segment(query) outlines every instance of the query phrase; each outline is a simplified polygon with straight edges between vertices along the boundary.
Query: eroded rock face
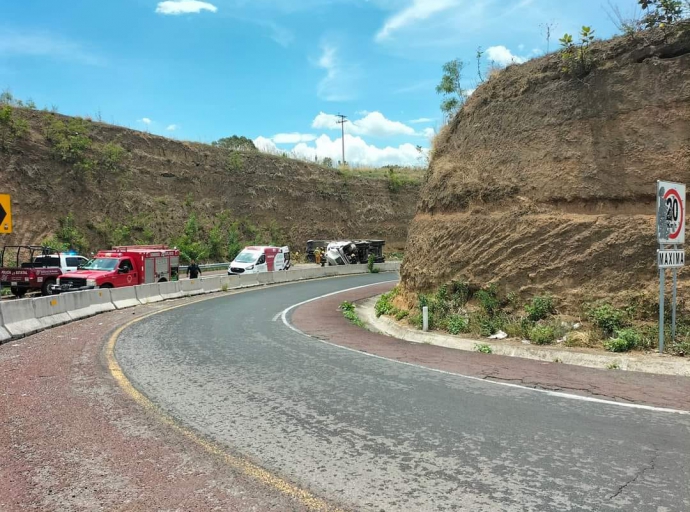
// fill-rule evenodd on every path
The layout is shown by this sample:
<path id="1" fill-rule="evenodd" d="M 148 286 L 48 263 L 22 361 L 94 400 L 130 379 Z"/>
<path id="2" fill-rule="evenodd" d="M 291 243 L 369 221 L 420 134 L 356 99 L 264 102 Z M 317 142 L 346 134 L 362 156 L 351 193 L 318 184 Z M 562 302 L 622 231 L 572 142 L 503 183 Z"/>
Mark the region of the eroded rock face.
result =
<path id="1" fill-rule="evenodd" d="M 648 33 L 637 41 L 621 38 L 597 44 L 592 51 L 598 62 L 592 73 L 580 79 L 563 78 L 558 54 L 507 68 L 480 87 L 437 140 L 430 171 L 410 232 L 402 272 L 403 289 L 409 293 L 427 290 L 455 278 L 481 285 L 496 281 L 507 290 L 530 294 L 547 291 L 568 300 L 614 296 L 653 287 L 656 281 L 655 254 L 655 181 L 661 179 L 690 183 L 690 24 L 684 24 L 673 34 Z"/>
<path id="2" fill-rule="evenodd" d="M 22 109 L 19 113 L 29 124 L 29 135 L 17 141 L 10 152 L 0 152 L 0 175 L 4 192 L 13 194 L 14 234 L 3 239 L 5 244 L 38 244 L 58 227 L 58 219 L 72 213 L 79 228 L 85 232 L 93 250 L 107 246 L 107 230 L 126 225 L 146 225 L 157 242 L 165 242 L 180 235 L 187 219 L 194 213 L 202 224 L 210 225 L 220 214 L 235 220 L 245 219 L 257 226 L 274 226 L 281 232 L 281 241 L 302 252 L 307 239 L 380 238 L 387 240 L 387 249 L 402 250 L 418 199 L 420 185 L 405 183 L 392 192 L 387 180 L 343 176 L 338 171 L 295 160 L 253 152 L 243 153 L 231 161 L 229 151 L 203 144 L 179 141 L 101 123 L 89 122 L 89 135 L 95 148 L 110 142 L 119 144 L 125 151 L 119 164 L 110 170 L 97 165 L 87 173 L 55 158 L 45 130 L 54 120 L 70 121 L 66 116 Z"/>

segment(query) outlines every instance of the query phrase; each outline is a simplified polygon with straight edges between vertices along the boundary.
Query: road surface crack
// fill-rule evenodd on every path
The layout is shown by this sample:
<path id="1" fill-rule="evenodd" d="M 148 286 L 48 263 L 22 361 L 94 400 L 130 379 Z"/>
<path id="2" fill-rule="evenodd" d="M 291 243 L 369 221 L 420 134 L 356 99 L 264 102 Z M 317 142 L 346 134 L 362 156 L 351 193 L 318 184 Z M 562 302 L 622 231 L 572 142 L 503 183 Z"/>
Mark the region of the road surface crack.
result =
<path id="1" fill-rule="evenodd" d="M 654 453 L 649 463 L 649 465 L 644 467 L 629 480 L 617 489 L 615 493 L 608 498 L 611 500 L 619 496 L 628 486 L 633 484 L 641 477 L 646 473 L 655 469 L 655 464 L 659 454 L 658 449 L 654 445 Z"/>

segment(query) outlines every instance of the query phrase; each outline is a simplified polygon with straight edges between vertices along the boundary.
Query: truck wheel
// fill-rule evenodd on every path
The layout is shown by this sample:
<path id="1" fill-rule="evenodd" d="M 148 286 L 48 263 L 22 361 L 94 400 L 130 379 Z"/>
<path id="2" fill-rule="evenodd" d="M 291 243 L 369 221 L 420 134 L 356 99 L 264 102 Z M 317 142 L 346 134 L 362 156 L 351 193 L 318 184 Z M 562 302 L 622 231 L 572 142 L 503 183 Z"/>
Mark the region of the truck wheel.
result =
<path id="1" fill-rule="evenodd" d="M 98 288 L 105 289 L 112 289 L 113 287 L 114 286 L 110 283 L 106 283 L 102 285 Z"/>
<path id="2" fill-rule="evenodd" d="M 56 281 L 53 279 L 49 279 L 44 282 L 42 286 L 41 291 L 42 296 L 47 296 L 51 294 L 50 287 L 56 284 Z"/>
<path id="3" fill-rule="evenodd" d="M 162 278 L 157 282 L 162 283 L 167 282 L 167 279 L 163 278 Z"/>
<path id="4" fill-rule="evenodd" d="M 11 293 L 18 298 L 21 298 L 25 296 L 28 290 L 24 288 L 12 287 L 11 288 Z"/>

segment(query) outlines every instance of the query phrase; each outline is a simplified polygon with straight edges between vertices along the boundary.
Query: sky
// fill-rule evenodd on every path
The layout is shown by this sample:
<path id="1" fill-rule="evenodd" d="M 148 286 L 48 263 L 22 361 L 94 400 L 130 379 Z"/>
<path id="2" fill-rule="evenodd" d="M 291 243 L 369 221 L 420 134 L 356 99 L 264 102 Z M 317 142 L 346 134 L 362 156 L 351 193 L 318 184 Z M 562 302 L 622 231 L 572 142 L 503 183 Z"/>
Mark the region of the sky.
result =
<path id="1" fill-rule="evenodd" d="M 62 114 L 83 116 L 183 140 L 210 142 L 233 134 L 249 137 L 264 151 L 292 153 L 300 158 L 341 160 L 341 130 L 336 114 L 349 116 L 345 125 L 346 161 L 359 166 L 418 165 L 424 160 L 417 147 L 429 148 L 431 138 L 444 122 L 439 107 L 441 98 L 435 91 L 445 62 L 458 58 L 468 63 L 462 86 L 470 92 L 478 86 L 476 53 L 479 46 L 485 51 L 480 66 L 484 71 L 491 61 L 500 66 L 533 58 L 558 48 L 558 40 L 565 32 L 577 33 L 582 25 L 591 25 L 602 39 L 618 32 L 609 15 L 613 4 L 625 14 L 636 12 L 637 0 L 121 0 L 4 0 L 0 20 L 0 86 L 23 100 L 32 99 L 40 108 L 56 106 Z M 544 26 L 554 27 L 549 48 Z"/>

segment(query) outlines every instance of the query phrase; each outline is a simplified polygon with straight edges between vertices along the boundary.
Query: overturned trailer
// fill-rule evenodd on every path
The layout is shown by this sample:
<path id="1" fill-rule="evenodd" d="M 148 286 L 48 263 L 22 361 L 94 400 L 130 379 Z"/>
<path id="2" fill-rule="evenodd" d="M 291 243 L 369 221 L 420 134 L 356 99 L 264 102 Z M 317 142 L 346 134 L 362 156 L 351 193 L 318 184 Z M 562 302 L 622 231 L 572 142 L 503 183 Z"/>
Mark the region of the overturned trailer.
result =
<path id="1" fill-rule="evenodd" d="M 326 258 L 328 265 L 333 266 L 353 264 L 364 264 L 368 263 L 369 257 L 373 256 L 375 263 L 382 263 L 386 261 L 383 252 L 385 241 L 381 240 L 359 240 L 357 241 L 344 241 L 332 242 L 327 245 L 326 254 Z"/>

